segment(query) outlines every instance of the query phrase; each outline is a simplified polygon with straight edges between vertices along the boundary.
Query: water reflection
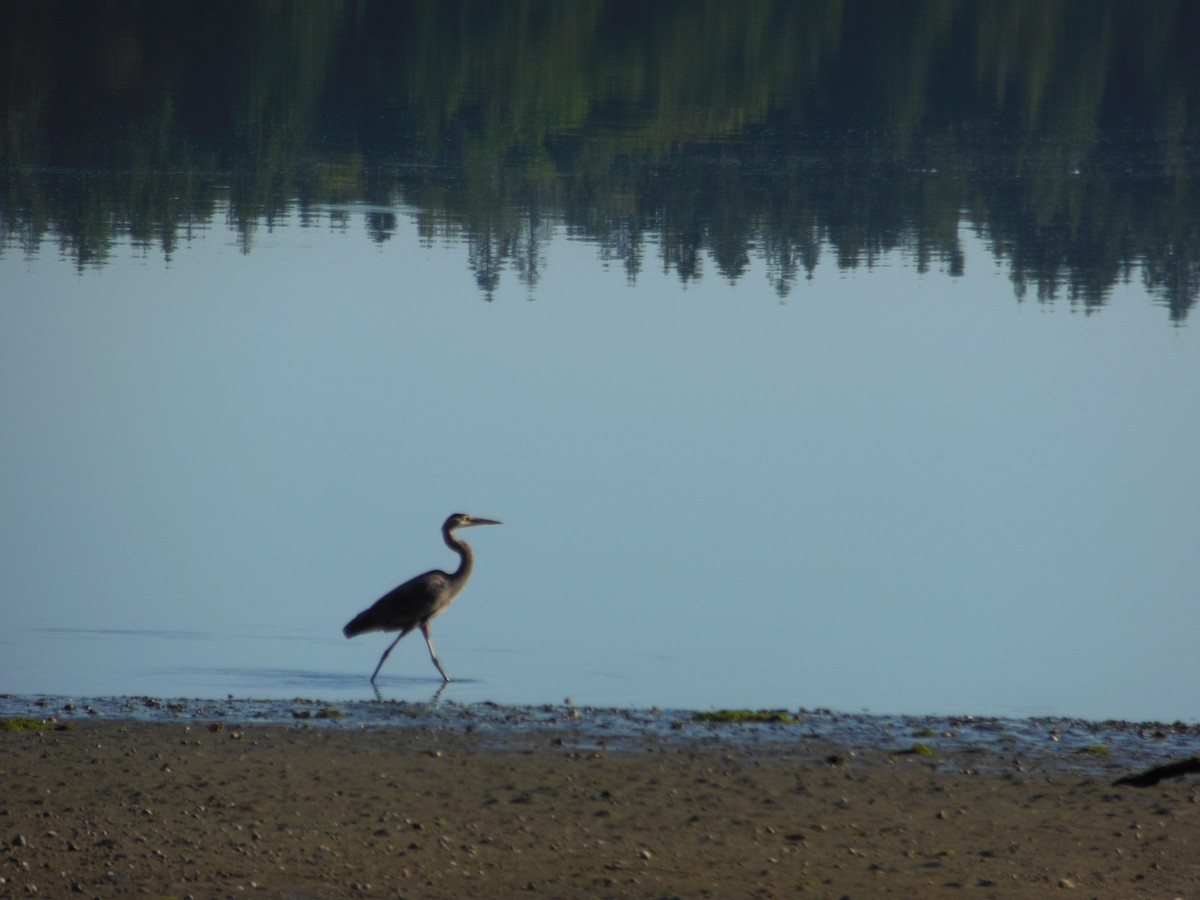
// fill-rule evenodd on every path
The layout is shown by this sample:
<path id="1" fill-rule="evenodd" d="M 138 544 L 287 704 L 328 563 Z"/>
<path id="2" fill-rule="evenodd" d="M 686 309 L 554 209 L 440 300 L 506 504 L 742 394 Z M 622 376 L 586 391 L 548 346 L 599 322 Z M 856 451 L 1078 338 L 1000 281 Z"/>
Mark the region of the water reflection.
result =
<path id="1" fill-rule="evenodd" d="M 84 269 L 104 265 L 121 239 L 174 260 L 199 230 L 227 221 L 247 254 L 293 209 L 304 227 L 345 228 L 358 208 L 372 242 L 396 240 L 400 205 L 415 210 L 421 241 L 464 240 L 478 290 L 491 298 L 507 271 L 535 296 L 547 267 L 549 238 L 562 223 L 637 280 L 652 253 L 685 284 L 702 277 L 706 258 L 720 277 L 737 282 L 760 260 L 777 295 L 785 297 L 828 256 L 841 270 L 870 265 L 897 249 L 917 268 L 962 272 L 961 225 L 972 228 L 1007 267 L 1016 295 L 1099 308 L 1117 285 L 1138 276 L 1175 322 L 1184 322 L 1200 290 L 1197 111 L 1200 57 L 1182 37 L 1200 31 L 1196 4 L 1163 0 L 1148 10 L 1119 0 L 977 3 L 694 3 L 320 2 L 279 5 L 124 3 L 118 8 L 49 2 L 6 5 L 0 12 L 0 50 L 11 76 L 0 106 L 4 126 L 0 195 L 4 252 L 32 256 L 53 245 Z"/>

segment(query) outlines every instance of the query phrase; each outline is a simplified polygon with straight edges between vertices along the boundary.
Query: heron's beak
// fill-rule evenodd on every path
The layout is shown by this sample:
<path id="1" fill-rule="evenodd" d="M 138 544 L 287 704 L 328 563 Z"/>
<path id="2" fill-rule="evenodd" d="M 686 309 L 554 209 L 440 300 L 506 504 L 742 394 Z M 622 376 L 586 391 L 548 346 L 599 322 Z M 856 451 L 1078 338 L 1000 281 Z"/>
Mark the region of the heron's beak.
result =
<path id="1" fill-rule="evenodd" d="M 468 527 L 478 525 L 494 525 L 503 524 L 501 521 L 482 518 L 478 518 L 472 517 L 470 520 L 464 523 L 464 527 Z"/>

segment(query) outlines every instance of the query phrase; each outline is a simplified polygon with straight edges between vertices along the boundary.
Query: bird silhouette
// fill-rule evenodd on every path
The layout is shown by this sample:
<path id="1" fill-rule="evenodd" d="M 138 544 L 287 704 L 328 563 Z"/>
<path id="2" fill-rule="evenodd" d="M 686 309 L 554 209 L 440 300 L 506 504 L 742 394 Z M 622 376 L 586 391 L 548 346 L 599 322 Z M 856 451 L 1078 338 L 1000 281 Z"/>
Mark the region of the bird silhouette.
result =
<path id="1" fill-rule="evenodd" d="M 456 529 L 481 525 L 503 524 L 496 520 L 477 518 L 461 513 L 454 513 L 447 518 L 442 527 L 443 541 L 460 556 L 459 567 L 452 573 L 433 570 L 417 576 L 391 590 L 367 609 L 355 616 L 342 630 L 346 638 L 377 631 L 400 633 L 384 652 L 370 680 L 373 685 L 384 662 L 398 642 L 414 629 L 419 629 L 425 638 L 432 661 L 446 683 L 450 680 L 437 657 L 430 635 L 429 623 L 450 605 L 466 584 L 473 567 L 473 554 L 469 545 L 454 535 Z"/>

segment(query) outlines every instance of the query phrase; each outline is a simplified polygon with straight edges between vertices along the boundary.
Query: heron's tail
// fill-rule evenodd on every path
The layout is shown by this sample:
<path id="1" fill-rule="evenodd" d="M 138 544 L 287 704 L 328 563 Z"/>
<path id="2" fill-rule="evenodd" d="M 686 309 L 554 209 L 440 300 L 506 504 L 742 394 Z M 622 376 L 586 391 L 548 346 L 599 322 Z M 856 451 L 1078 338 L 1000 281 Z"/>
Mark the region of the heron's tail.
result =
<path id="1" fill-rule="evenodd" d="M 351 638 L 361 634 L 384 629 L 384 624 L 380 621 L 374 606 L 362 612 L 356 616 L 344 627 L 343 632 L 346 638 Z"/>

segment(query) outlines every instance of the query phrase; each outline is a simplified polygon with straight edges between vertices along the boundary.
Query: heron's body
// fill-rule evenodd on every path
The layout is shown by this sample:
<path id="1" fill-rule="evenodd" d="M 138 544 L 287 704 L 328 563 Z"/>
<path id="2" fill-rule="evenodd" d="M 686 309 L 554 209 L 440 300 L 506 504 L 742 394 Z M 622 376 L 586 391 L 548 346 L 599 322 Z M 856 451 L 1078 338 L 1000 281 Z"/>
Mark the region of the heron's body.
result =
<path id="1" fill-rule="evenodd" d="M 473 555 L 470 546 L 452 533 L 457 528 L 488 524 L 502 524 L 495 520 L 474 518 L 457 512 L 447 519 L 442 528 L 443 540 L 460 558 L 459 567 L 452 573 L 433 570 L 413 578 L 390 591 L 368 608 L 353 618 L 342 630 L 347 638 L 376 631 L 401 632 L 384 652 L 371 678 L 373 684 L 384 661 L 398 642 L 412 630 L 419 629 L 425 638 L 433 663 L 446 682 L 450 681 L 436 656 L 429 632 L 429 623 L 449 606 L 465 586 L 473 567 Z"/>

